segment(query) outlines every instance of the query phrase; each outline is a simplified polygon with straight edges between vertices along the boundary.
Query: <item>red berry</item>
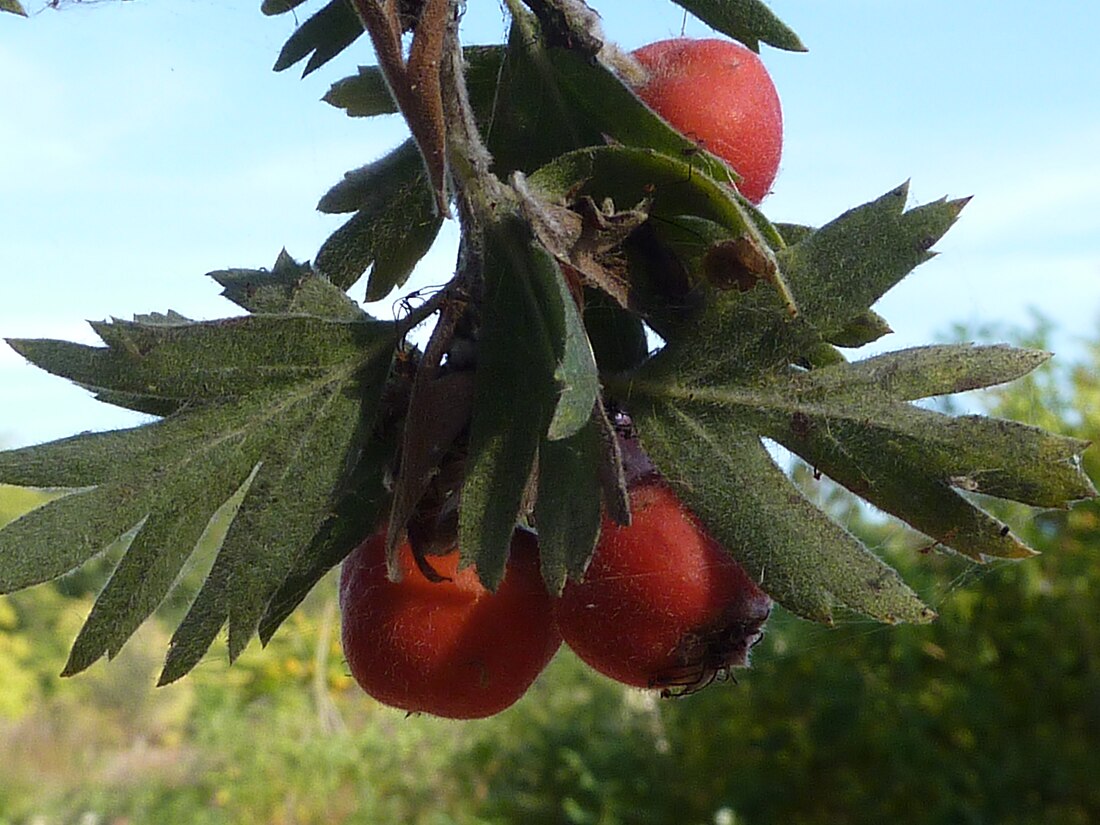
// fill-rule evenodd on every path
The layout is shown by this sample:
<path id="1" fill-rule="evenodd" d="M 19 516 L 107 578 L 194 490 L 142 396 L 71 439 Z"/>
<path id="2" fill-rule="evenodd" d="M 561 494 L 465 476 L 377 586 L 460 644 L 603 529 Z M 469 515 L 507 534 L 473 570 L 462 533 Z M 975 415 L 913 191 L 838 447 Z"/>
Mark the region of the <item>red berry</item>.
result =
<path id="1" fill-rule="evenodd" d="M 635 90 L 642 100 L 685 136 L 699 141 L 709 151 L 725 160 L 743 178 L 738 189 L 750 202 L 759 203 L 768 193 L 778 171 L 782 144 L 782 113 L 777 92 L 758 55 L 741 45 L 725 40 L 680 38 L 655 42 L 636 50 L 632 55 L 650 72 L 647 81 Z"/>
<path id="2" fill-rule="evenodd" d="M 772 601 L 728 554 L 705 532 L 662 479 L 650 477 L 631 489 L 632 525 L 620 528 L 605 517 L 598 546 L 582 582 L 569 582 L 554 607 L 563 638 L 578 656 L 598 671 L 630 686 L 661 689 L 665 696 L 689 693 L 728 673 L 730 667 L 746 665 L 749 649 L 759 640 Z"/>
<path id="3" fill-rule="evenodd" d="M 479 718 L 493 715 L 518 701 L 562 644 L 552 617 L 551 601 L 540 574 L 536 539 L 529 532 L 515 532 L 505 576 L 495 593 L 482 586 L 473 568 L 458 570 L 459 552 L 429 558 L 429 564 L 445 581 L 431 581 L 418 567 L 407 541 L 399 548 L 400 582 L 387 578 L 384 530 L 357 547 L 343 564 L 340 585 L 343 649 L 352 674 L 363 690 L 380 702 L 412 712 L 423 712 L 450 718 Z"/>

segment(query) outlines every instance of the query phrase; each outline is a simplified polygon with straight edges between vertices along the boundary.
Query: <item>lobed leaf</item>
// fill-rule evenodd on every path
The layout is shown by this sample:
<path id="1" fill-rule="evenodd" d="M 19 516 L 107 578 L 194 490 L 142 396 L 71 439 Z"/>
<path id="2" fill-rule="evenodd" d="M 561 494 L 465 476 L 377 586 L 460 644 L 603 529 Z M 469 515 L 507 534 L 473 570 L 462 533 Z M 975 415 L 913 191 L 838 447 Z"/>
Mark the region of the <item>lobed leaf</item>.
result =
<path id="1" fill-rule="evenodd" d="M 309 544 L 297 553 L 283 581 L 268 602 L 258 629 L 261 642 L 266 645 L 280 625 L 304 599 L 317 583 L 353 549 L 378 528 L 389 494 L 383 482 L 396 448 L 391 438 L 375 437 L 368 442 L 361 457 L 332 510 L 331 514 Z"/>
<path id="2" fill-rule="evenodd" d="M 178 579 L 211 521 L 229 500 L 244 497 L 258 469 L 258 464 L 234 492 L 234 482 L 231 477 L 210 478 L 208 461 L 225 461 L 224 448 L 221 455 L 203 456 L 203 463 L 185 462 L 173 480 L 179 487 L 179 495 L 174 506 L 150 523 L 146 522 L 136 534 L 97 599 L 74 643 L 62 674 L 71 675 L 84 671 L 104 655 L 112 659 L 137 629 L 156 609 Z"/>
<path id="3" fill-rule="evenodd" d="M 371 269 L 367 292 L 367 301 L 381 300 L 394 288 L 405 283 L 416 264 L 430 248 L 442 223 L 442 218 L 436 215 L 434 198 L 420 154 L 411 138 L 381 159 L 350 173 L 324 196 L 317 207 L 324 212 L 355 211 L 355 215 L 325 241 L 317 255 L 316 266 L 321 273 L 339 287 L 345 289 L 354 284 L 367 269 Z"/>
<path id="4" fill-rule="evenodd" d="M 323 65 L 342 52 L 364 33 L 363 25 L 348 0 L 331 0 L 328 4 L 304 22 L 285 43 L 274 66 L 274 71 L 281 71 L 309 57 L 303 76 L 307 75 Z"/>
<path id="5" fill-rule="evenodd" d="M 777 252 L 777 258 L 800 308 L 821 335 L 828 337 L 839 333 L 917 266 L 934 256 L 931 248 L 955 221 L 968 199 L 949 201 L 945 199 L 904 211 L 909 184 L 903 184 L 877 200 L 847 212 L 797 243 Z"/>
<path id="6" fill-rule="evenodd" d="M 322 99 L 333 106 L 344 110 L 349 117 L 367 117 L 400 112 L 391 94 L 380 67 L 376 66 L 359 66 L 357 74 L 340 80 L 334 83 Z"/>
<path id="7" fill-rule="evenodd" d="M 691 319 L 689 340 L 682 342 L 674 336 L 648 367 L 651 377 L 677 378 L 701 385 L 746 381 L 807 359 L 814 367 L 839 360 L 834 354 L 822 362 L 820 345 L 843 333 L 851 324 L 865 318 L 871 304 L 915 267 L 933 255 L 928 250 L 951 225 L 966 201 L 939 201 L 904 212 L 907 187 L 902 186 L 875 201 L 852 210 L 792 246 L 780 248 L 775 254 L 776 263 L 799 311 L 793 318 L 781 291 L 755 288 L 746 293 L 726 292 L 711 297 L 703 311 Z"/>
<path id="8" fill-rule="evenodd" d="M 344 291 L 316 272 L 309 263 L 299 265 L 283 249 L 271 270 L 234 269 L 214 271 L 207 274 L 224 288 L 222 295 L 251 313 L 266 314 L 305 314 L 333 320 L 354 321 L 366 319 L 366 314 Z"/>
<path id="9" fill-rule="evenodd" d="M 112 382 L 128 388 L 136 375 L 168 384 L 174 368 L 180 397 L 188 395 L 206 363 L 224 362 L 227 371 L 269 372 L 266 380 L 208 378 L 206 404 L 189 403 L 163 421 L 126 431 L 87 435 L 0 455 L 0 475 L 21 481 L 93 485 L 42 506 L 0 530 L 0 586 L 15 589 L 56 577 L 121 541 L 125 551 L 76 640 L 64 673 L 80 672 L 103 655 L 114 656 L 174 586 L 215 520 L 232 520 L 205 584 L 173 639 L 164 678 L 176 678 L 195 664 L 228 619 L 230 626 L 230 654 L 235 658 L 261 623 L 271 633 L 285 615 L 269 605 L 274 595 L 291 604 L 314 572 L 317 560 L 302 558 L 309 547 L 323 548 L 330 558 L 353 547 L 342 539 L 338 552 L 332 549 L 331 513 L 350 495 L 348 486 L 374 422 L 398 334 L 396 325 L 373 321 L 333 322 L 310 316 L 256 315 L 234 320 L 230 335 L 223 323 L 199 324 L 171 316 L 143 316 L 142 322 L 102 325 L 100 332 L 111 345 L 104 351 L 135 360 L 127 376 L 121 368 Z"/>
<path id="10" fill-rule="evenodd" d="M 369 323 L 334 321 L 308 316 L 254 315 L 238 318 L 170 325 L 120 321 L 91 324 L 108 347 L 96 347 L 54 340 L 15 339 L 8 342 L 15 350 L 37 366 L 99 393 L 103 399 L 145 411 L 162 410 L 169 414 L 187 404 L 211 403 L 244 396 L 261 389 L 279 387 L 315 378 L 357 353 L 372 327 Z"/>
<path id="11" fill-rule="evenodd" d="M 1086 443 L 1015 423 L 976 416 L 952 417 L 893 399 L 893 387 L 868 377 L 902 373 L 900 396 L 908 396 L 904 366 L 935 364 L 934 353 L 915 351 L 870 359 L 872 366 L 846 364 L 804 374 L 776 375 L 772 380 L 752 386 L 707 387 L 688 384 L 649 384 L 635 377 L 630 387 L 634 397 L 674 399 L 679 409 L 732 421 L 777 441 L 860 496 L 936 539 L 974 558 L 997 556 L 1013 558 L 1031 554 L 1007 529 L 950 488 L 1013 499 L 1032 506 L 1055 507 L 1096 494 L 1079 463 Z M 969 359 L 974 365 L 1003 367 L 1007 348 L 984 348 Z M 983 381 L 1014 377 L 1022 369 L 1017 361 L 1008 370 L 985 373 Z M 959 347 L 935 348 L 949 367 L 958 365 Z M 896 372 L 880 370 L 888 361 L 903 367 Z"/>
<path id="12" fill-rule="evenodd" d="M 914 489 L 925 476 L 927 486 L 936 484 L 1013 500 L 1039 507 L 1064 507 L 1070 501 L 1091 497 L 1095 493 L 1079 462 L 1086 443 L 1018 423 L 979 416 L 954 417 L 905 404 L 839 399 L 825 403 L 781 405 L 777 403 L 765 414 L 759 406 L 766 433 L 876 505 L 923 529 L 908 516 Z M 956 547 L 969 555 L 1018 555 L 1022 553 L 990 532 L 971 549 Z"/>
<path id="13" fill-rule="evenodd" d="M 293 398 L 282 398 L 283 417 L 279 440 L 267 446 L 262 466 L 225 539 L 207 579 L 173 637 L 160 681 L 163 685 L 183 675 L 197 664 L 224 624 L 229 622 L 229 653 L 231 662 L 240 654 L 266 614 L 269 602 L 300 563 L 301 552 L 315 541 L 347 487 L 348 479 L 357 463 L 359 446 L 373 426 L 393 344 L 392 338 L 382 344 L 361 371 L 342 382 L 334 381 Z"/>
<path id="14" fill-rule="evenodd" d="M 1012 422 L 976 416 L 953 417 L 906 403 L 912 399 L 995 384 L 1018 378 L 1046 360 L 1047 353 L 1003 347 L 951 345 L 918 348 L 806 372 L 777 364 L 723 383 L 695 378 L 696 361 L 687 350 L 670 347 L 630 375 L 608 380 L 608 388 L 628 404 L 647 446 L 658 465 L 709 527 L 730 540 L 749 541 L 757 549 L 763 540 L 739 520 L 750 517 L 738 495 L 749 497 L 752 507 L 771 507 L 771 521 L 802 518 L 803 503 L 773 490 L 774 503 L 759 503 L 751 474 L 765 472 L 746 439 L 767 435 L 858 495 L 944 544 L 979 561 L 987 557 L 1022 558 L 1032 553 L 1005 525 L 980 509 L 966 494 L 981 493 L 1041 507 L 1063 507 L 1070 501 L 1096 495 L 1079 459 L 1087 443 Z M 837 582 L 820 579 L 817 567 L 802 566 L 806 582 L 783 581 L 772 595 L 802 614 L 827 615 L 828 601 L 821 592 L 837 593 Z M 733 547 L 731 552 L 758 562 L 762 550 Z M 841 602 L 854 609 L 867 611 L 852 600 L 858 595 L 849 591 Z M 714 492 L 691 488 L 711 477 Z M 897 604 L 874 607 L 898 617 Z M 778 509 L 784 500 L 793 511 L 782 516 Z M 777 525 L 780 535 L 796 528 Z"/>
<path id="15" fill-rule="evenodd" d="M 893 570 L 803 496 L 775 464 L 754 432 L 727 416 L 708 414 L 706 410 L 660 403 L 631 407 L 647 452 L 687 506 L 701 519 L 715 538 L 777 602 L 801 616 L 818 621 L 831 621 L 834 607 L 842 606 L 886 622 L 927 622 L 935 616 Z"/>

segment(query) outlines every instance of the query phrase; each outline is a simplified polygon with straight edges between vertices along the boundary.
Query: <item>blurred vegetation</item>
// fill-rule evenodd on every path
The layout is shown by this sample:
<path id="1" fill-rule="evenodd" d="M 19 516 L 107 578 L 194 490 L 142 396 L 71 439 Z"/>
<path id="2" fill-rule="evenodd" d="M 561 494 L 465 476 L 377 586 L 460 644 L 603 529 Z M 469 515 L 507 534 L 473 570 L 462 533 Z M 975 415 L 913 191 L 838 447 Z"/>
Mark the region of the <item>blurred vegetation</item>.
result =
<path id="1" fill-rule="evenodd" d="M 324 582 L 265 650 L 251 647 L 232 669 L 213 653 L 191 676 L 167 688 L 152 689 L 167 640 L 162 626 L 149 622 L 116 659 L 70 681 L 56 678 L 108 563 L 0 600 L 0 823 L 412 823 L 418 825 L 592 824 L 840 825 L 862 823 L 1090 823 L 1100 821 L 1100 575 L 1100 506 L 1089 502 L 1063 513 L 992 506 L 1044 554 L 1027 562 L 977 566 L 944 553 L 892 522 L 883 521 L 803 470 L 805 488 L 896 565 L 941 614 L 933 626 L 889 628 L 851 618 L 831 630 L 777 615 L 739 684 L 717 685 L 687 699 L 662 702 L 594 675 L 569 654 L 561 654 L 522 702 L 490 721 L 455 723 L 391 712 L 363 697 L 347 677 L 339 651 L 334 584 Z M 1053 367 L 977 400 L 991 412 L 1100 441 L 1100 345 L 1079 365 Z M 0 518 L 9 518 L 37 502 L 33 492 L 0 487 Z M 1090 476 L 1100 480 L 1100 459 L 1094 449 L 1085 454 Z M 1041 345 L 1041 328 L 1028 335 Z"/>

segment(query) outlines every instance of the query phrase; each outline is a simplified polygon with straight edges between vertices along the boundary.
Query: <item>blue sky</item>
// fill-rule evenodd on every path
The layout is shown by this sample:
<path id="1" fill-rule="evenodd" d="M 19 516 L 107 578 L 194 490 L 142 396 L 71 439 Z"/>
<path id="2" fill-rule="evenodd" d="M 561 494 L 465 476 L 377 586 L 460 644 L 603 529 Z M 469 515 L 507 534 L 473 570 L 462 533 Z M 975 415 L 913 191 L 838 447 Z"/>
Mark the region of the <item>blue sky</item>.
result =
<path id="1" fill-rule="evenodd" d="M 375 159 L 403 137 L 398 119 L 354 120 L 318 101 L 331 83 L 374 60 L 362 43 L 303 81 L 295 69 L 276 75 L 269 69 L 295 22 L 289 15 L 265 19 L 254 5 L 204 0 L 110 1 L 0 19 L 0 248 L 0 337 L 62 337 L 95 342 L 84 321 L 170 308 L 199 319 L 235 313 L 204 273 L 217 268 L 269 266 L 283 245 L 298 259 L 309 259 L 341 219 L 313 211 L 318 197 L 347 170 Z M 784 104 L 786 142 L 780 174 L 764 209 L 773 220 L 819 224 L 909 178 L 913 203 L 974 194 L 961 220 L 937 248 L 943 255 L 918 270 L 878 304 L 896 331 L 878 346 L 891 349 L 928 342 L 956 321 L 1026 323 L 1032 306 L 1059 322 L 1058 349 L 1072 355 L 1096 331 L 1100 313 L 1100 58 L 1094 40 L 1100 21 L 1097 4 L 923 0 L 785 0 L 771 5 L 811 48 L 807 55 L 763 50 Z M 13 446 L 134 423 L 138 417 L 95 402 L 85 392 L 30 367 L 0 344 L 0 444 Z M 610 37 L 629 47 L 680 33 L 684 13 L 664 0 L 593 0 Z M 493 0 L 467 0 L 466 42 L 499 41 L 505 17 Z M 423 283 L 445 281 L 452 264 L 453 230 L 425 261 Z M 687 34 L 705 37 L 707 27 L 688 19 Z"/>

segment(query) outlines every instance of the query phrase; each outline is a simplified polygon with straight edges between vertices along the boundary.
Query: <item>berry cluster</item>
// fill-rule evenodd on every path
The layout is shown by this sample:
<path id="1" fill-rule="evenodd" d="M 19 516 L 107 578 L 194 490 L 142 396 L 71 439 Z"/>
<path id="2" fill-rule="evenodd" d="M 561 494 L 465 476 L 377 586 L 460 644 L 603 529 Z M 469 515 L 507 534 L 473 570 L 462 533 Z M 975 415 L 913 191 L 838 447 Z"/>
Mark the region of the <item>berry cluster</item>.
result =
<path id="1" fill-rule="evenodd" d="M 483 588 L 473 568 L 459 569 L 459 550 L 418 563 L 407 540 L 398 550 L 399 580 L 387 578 L 384 529 L 356 548 L 343 565 L 340 587 L 344 650 L 352 675 L 369 695 L 396 708 L 454 718 L 477 718 L 495 714 L 519 700 L 564 641 L 592 668 L 627 685 L 660 690 L 663 696 L 688 694 L 746 664 L 749 649 L 759 640 L 772 603 L 746 572 L 706 533 L 663 480 L 652 474 L 631 485 L 632 524 L 623 528 L 605 518 L 599 543 L 583 580 L 567 584 L 558 598 L 550 596 L 541 579 L 536 535 L 525 530 L 515 531 L 505 578 L 495 593 Z"/>
<path id="2" fill-rule="evenodd" d="M 748 650 L 759 640 L 772 602 L 744 570 L 712 539 L 647 460 L 636 440 L 628 436 L 622 442 L 633 520 L 625 528 L 604 517 L 598 544 L 582 581 L 569 581 L 557 598 L 548 593 L 541 576 L 536 535 L 520 528 L 514 533 L 505 578 L 494 593 L 483 587 L 473 567 L 460 569 L 460 552 L 452 545 L 444 556 L 415 553 L 407 540 L 398 548 L 395 580 L 387 576 L 385 528 L 356 548 L 344 563 L 340 586 L 344 650 L 352 674 L 366 693 L 395 708 L 453 718 L 475 718 L 493 715 L 519 700 L 564 642 L 594 669 L 625 684 L 660 691 L 663 696 L 685 695 L 729 674 L 731 668 L 747 664 Z M 755 204 L 768 193 L 778 168 L 783 122 L 775 89 L 756 54 L 730 41 L 679 39 L 655 42 L 632 53 L 644 72 L 634 89 L 640 98 L 679 131 L 728 162 L 740 177 L 739 191 Z"/>

